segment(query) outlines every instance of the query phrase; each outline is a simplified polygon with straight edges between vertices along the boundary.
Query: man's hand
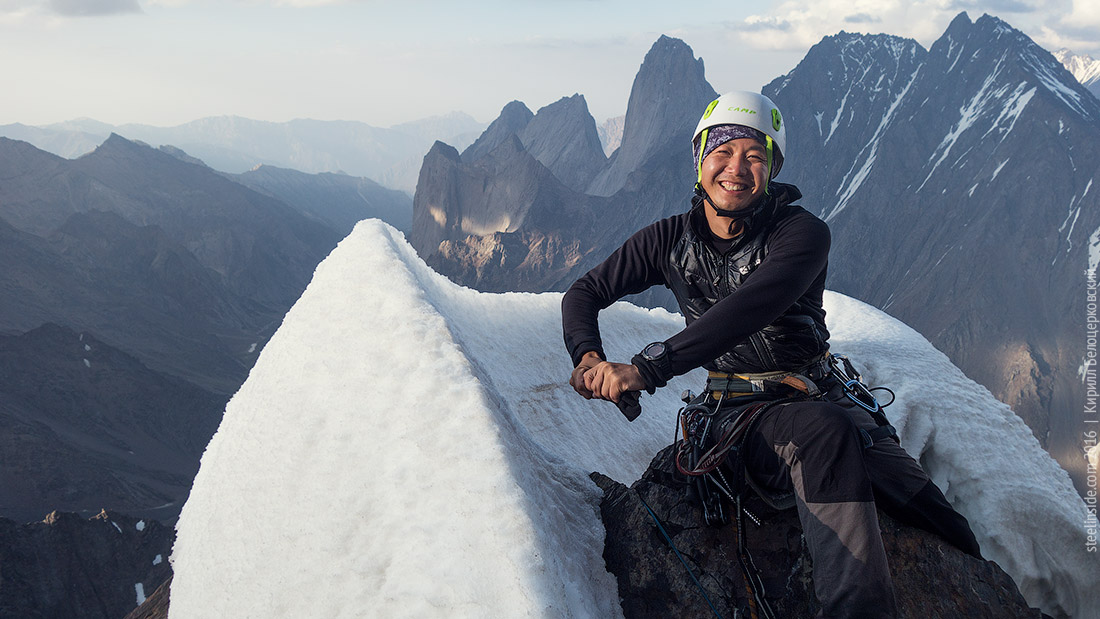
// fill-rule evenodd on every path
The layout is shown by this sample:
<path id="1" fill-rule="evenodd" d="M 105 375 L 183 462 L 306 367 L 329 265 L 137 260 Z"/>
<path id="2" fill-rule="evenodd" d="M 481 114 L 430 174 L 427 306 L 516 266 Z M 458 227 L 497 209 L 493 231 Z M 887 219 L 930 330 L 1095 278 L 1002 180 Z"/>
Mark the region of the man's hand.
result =
<path id="1" fill-rule="evenodd" d="M 570 384 L 580 395 L 586 399 L 591 399 L 596 396 L 587 388 L 584 376 L 586 373 L 597 365 L 604 362 L 595 351 L 589 351 L 583 355 L 582 359 L 573 371 L 570 380 Z"/>
<path id="2" fill-rule="evenodd" d="M 631 391 L 639 391 L 645 388 L 645 383 L 637 367 L 631 364 L 600 362 L 583 375 L 585 388 L 591 393 L 591 397 L 607 400 L 617 403 L 624 392 Z"/>

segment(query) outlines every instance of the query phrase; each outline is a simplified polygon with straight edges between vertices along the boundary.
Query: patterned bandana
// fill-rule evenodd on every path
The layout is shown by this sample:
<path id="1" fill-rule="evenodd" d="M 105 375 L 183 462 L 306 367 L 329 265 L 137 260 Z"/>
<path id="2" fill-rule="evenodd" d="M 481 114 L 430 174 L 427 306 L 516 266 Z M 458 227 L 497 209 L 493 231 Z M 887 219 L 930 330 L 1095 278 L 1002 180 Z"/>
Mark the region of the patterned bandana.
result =
<path id="1" fill-rule="evenodd" d="M 766 146 L 766 137 L 764 133 L 750 127 L 733 124 L 724 124 L 709 128 L 702 159 L 706 158 L 714 149 L 731 140 L 742 138 L 751 138 Z M 694 161 L 698 164 L 701 160 L 699 156 L 699 144 L 693 144 Z"/>

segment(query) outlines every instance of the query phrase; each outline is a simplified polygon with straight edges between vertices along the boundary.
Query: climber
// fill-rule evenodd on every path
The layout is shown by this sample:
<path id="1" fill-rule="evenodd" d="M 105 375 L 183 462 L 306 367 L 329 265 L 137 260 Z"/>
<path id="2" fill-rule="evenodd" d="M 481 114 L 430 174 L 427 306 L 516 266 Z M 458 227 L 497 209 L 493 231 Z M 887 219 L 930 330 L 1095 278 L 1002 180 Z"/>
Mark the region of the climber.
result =
<path id="1" fill-rule="evenodd" d="M 619 402 L 643 389 L 652 394 L 672 377 L 702 366 L 711 372 L 706 391 L 730 402 L 745 394 L 775 388 L 777 397 L 798 392 L 801 398 L 767 408 L 746 432 L 741 455 L 747 475 L 759 485 L 777 492 L 792 491 L 814 566 L 815 591 L 825 617 L 894 617 L 898 613 L 876 514 L 876 506 L 902 522 L 930 530 L 971 555 L 980 556 L 979 547 L 966 519 L 956 512 L 918 464 L 899 446 L 891 429 L 843 394 L 843 387 L 832 376 L 823 298 L 831 233 L 826 223 L 794 203 L 802 196 L 795 186 L 772 181 L 783 167 L 786 144 L 785 121 L 770 98 L 751 92 L 730 92 L 708 105 L 693 135 L 693 163 L 697 176 L 690 210 L 645 227 L 570 287 L 562 301 L 564 340 L 574 365 L 570 383 L 581 396 Z M 598 312 L 623 297 L 659 284 L 671 289 L 686 320 L 686 328 L 666 340 L 647 345 L 627 363 L 610 362 L 605 357 L 598 325 Z"/>

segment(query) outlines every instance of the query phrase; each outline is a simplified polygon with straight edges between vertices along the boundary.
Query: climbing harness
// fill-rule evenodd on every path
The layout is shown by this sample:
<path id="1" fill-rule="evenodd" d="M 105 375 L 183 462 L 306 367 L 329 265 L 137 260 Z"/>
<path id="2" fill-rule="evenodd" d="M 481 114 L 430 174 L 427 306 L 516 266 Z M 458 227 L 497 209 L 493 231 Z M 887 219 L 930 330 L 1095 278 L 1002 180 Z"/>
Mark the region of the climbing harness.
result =
<path id="1" fill-rule="evenodd" d="M 759 487 L 745 471 L 742 452 L 746 436 L 762 414 L 773 407 L 797 401 L 822 400 L 825 395 L 818 383 L 833 380 L 840 385 L 843 395 L 872 416 L 878 426 L 871 430 L 859 429 L 865 448 L 871 447 L 876 440 L 888 437 L 898 442 L 898 435 L 882 409 L 894 401 L 894 393 L 885 387 L 868 388 L 848 358 L 842 355 L 827 354 L 798 372 L 775 372 L 756 374 L 730 374 L 710 372 L 704 394 L 697 396 L 686 390 L 682 396 L 685 405 L 678 414 L 675 465 L 678 472 L 687 478 L 689 493 L 702 507 L 705 522 L 712 526 L 723 526 L 732 522 L 725 505 L 727 500 L 735 509 L 733 520 L 737 525 L 738 558 L 749 595 L 750 613 L 753 618 L 774 619 L 775 615 L 765 596 L 763 582 L 748 550 L 744 522 L 749 519 L 759 526 L 761 520 L 745 508 L 742 501 L 745 486 L 751 487 L 767 504 L 779 511 L 794 506 L 794 492 L 774 493 Z M 884 405 L 878 402 L 874 391 L 886 391 L 892 399 Z M 723 472 L 724 468 L 733 480 L 733 484 Z"/>

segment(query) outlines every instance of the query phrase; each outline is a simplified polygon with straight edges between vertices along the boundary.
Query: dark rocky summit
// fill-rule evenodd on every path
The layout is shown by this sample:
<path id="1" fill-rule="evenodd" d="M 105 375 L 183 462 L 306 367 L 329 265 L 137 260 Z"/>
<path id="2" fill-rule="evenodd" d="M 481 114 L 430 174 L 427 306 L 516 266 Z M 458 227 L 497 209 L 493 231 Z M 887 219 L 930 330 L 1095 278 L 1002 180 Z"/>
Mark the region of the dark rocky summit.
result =
<path id="1" fill-rule="evenodd" d="M 606 160 L 595 123 L 588 110 L 586 102 L 582 95 L 575 94 L 540 109 L 521 131 L 517 134 L 527 151 L 538 161 L 550 169 L 558 180 L 571 189 L 583 191 L 606 164 Z"/>
<path id="2" fill-rule="evenodd" d="M 588 192 L 595 195 L 610 196 L 629 184 L 631 175 L 651 165 L 655 159 L 680 161 L 686 170 L 691 170 L 690 140 L 702 109 L 718 95 L 706 80 L 703 61 L 695 58 L 691 48 L 682 41 L 662 35 L 649 50 L 633 83 L 628 103 L 621 144 L 612 156 L 609 165 L 590 185 Z"/>
<path id="3" fill-rule="evenodd" d="M 629 488 L 596 472 L 591 475 L 605 493 L 599 509 L 607 531 L 604 554 L 608 569 L 617 579 L 625 618 L 634 619 L 677 617 L 702 619 L 716 616 L 698 588 L 663 536 L 644 505 L 649 505 L 706 592 L 706 596 L 723 618 L 748 617 L 750 598 L 739 565 L 735 525 L 718 528 L 705 525 L 699 506 L 688 498 L 682 479 L 673 467 L 673 446 L 659 452 L 644 475 Z M 975 559 L 950 546 L 930 533 L 902 525 L 880 513 L 880 521 L 902 619 L 954 618 L 997 619 L 1042 617 L 1040 610 L 1029 608 L 1011 578 L 992 562 Z M 775 511 L 754 495 L 745 504 L 763 522 L 760 527 L 746 520 L 747 547 L 764 583 L 766 598 L 779 618 L 810 618 L 819 610 L 813 591 L 812 567 L 795 510 Z"/>
<path id="4" fill-rule="evenodd" d="M 174 537 L 173 529 L 152 520 L 141 520 L 104 510 L 94 518 L 86 519 L 71 513 L 53 512 L 40 522 L 20 524 L 0 517 L 0 617 L 24 619 L 118 619 L 137 607 L 171 575 L 168 559 Z"/>

